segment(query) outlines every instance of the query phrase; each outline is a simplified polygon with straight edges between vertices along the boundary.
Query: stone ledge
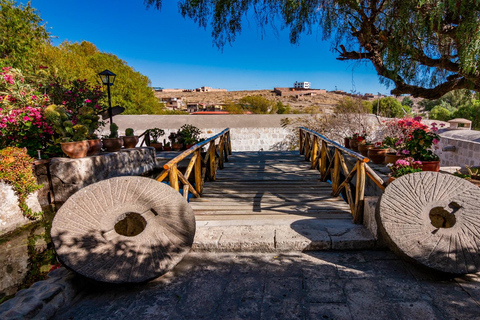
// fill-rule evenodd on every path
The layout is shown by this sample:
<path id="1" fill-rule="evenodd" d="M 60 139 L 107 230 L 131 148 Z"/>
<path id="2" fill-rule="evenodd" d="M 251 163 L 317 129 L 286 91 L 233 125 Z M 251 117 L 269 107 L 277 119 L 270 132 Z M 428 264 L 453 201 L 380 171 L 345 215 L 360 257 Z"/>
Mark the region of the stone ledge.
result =
<path id="1" fill-rule="evenodd" d="M 69 304 L 85 286 L 85 280 L 77 276 L 72 272 L 62 267 L 49 273 L 47 280 L 37 282 L 27 289 L 20 290 L 15 297 L 0 305 L 0 319 L 29 319 L 33 318 L 38 319 L 48 319 L 54 316 L 57 311 L 63 306 Z"/>

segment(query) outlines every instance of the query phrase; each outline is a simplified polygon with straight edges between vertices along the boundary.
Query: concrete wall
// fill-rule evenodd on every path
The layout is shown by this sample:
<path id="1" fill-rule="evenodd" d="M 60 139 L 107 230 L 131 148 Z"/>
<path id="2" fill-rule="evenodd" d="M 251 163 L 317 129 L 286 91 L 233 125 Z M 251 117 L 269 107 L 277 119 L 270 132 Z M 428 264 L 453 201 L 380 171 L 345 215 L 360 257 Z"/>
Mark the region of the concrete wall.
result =
<path id="1" fill-rule="evenodd" d="M 168 140 L 168 136 L 170 132 L 178 130 L 183 124 L 191 124 L 201 129 L 202 133 L 201 137 L 209 137 L 218 133 L 227 128 L 231 128 L 232 147 L 233 151 L 285 150 L 283 143 L 288 135 L 289 131 L 281 127 L 281 120 L 285 118 L 295 119 L 307 115 L 183 115 L 163 116 L 147 115 L 131 116 L 119 115 L 114 118 L 114 122 L 119 126 L 119 133 L 122 135 L 126 128 L 133 128 L 138 136 L 148 129 L 158 127 L 164 129 L 166 133 L 162 139 Z"/>

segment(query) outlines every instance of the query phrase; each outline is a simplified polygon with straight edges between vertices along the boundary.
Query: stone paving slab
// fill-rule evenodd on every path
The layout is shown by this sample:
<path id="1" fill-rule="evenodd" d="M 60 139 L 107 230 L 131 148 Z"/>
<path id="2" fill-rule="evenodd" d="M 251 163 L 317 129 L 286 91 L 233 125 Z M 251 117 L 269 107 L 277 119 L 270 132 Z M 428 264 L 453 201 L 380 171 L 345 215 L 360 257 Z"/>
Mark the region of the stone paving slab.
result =
<path id="1" fill-rule="evenodd" d="M 399 259 L 390 252 L 369 250 L 364 251 L 329 251 L 279 254 L 271 253 L 191 253 L 174 269 L 161 278 L 142 285 L 122 286 L 92 285 L 70 304 L 57 312 L 55 319 L 255 319 L 480 319 L 480 273 L 454 278 L 442 274 L 425 271 Z"/>

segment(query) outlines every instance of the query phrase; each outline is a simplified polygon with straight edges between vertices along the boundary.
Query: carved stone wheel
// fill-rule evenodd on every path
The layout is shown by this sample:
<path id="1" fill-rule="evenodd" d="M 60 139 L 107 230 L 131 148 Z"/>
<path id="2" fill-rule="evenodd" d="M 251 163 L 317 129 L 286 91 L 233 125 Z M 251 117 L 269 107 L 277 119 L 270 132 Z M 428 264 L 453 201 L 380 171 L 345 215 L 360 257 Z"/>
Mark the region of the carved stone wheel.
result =
<path id="1" fill-rule="evenodd" d="M 51 235 L 57 255 L 63 264 L 80 274 L 98 281 L 114 283 L 134 283 L 146 281 L 162 275 L 172 269 L 190 250 L 195 235 L 195 218 L 192 208 L 180 194 L 170 187 L 153 179 L 138 177 L 119 177 L 102 181 L 83 188 L 69 198 L 57 213 L 52 224 Z"/>
<path id="2" fill-rule="evenodd" d="M 433 172 L 420 172 L 409 174 L 396 179 L 387 187 L 380 201 L 377 213 L 377 222 L 389 245 L 393 251 L 406 256 L 421 264 L 431 268 L 445 272 L 459 274 L 476 272 L 480 270 L 480 188 L 465 180 L 452 175 Z"/>

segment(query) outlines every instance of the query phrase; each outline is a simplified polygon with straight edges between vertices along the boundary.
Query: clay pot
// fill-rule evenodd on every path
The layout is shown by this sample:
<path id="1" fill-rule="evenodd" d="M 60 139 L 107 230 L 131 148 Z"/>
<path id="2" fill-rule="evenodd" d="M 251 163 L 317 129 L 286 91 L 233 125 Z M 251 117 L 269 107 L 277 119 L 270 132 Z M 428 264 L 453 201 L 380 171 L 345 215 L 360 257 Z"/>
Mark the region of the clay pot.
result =
<path id="1" fill-rule="evenodd" d="M 163 148 L 163 143 L 158 143 L 150 142 L 150 146 L 155 148 L 156 151 L 161 151 L 163 150 L 162 146 Z"/>
<path id="2" fill-rule="evenodd" d="M 89 147 L 89 149 L 87 153 L 87 156 L 91 156 L 99 154 L 101 150 L 102 146 L 102 141 L 99 139 L 94 139 L 90 140 L 87 140 Z"/>
<path id="3" fill-rule="evenodd" d="M 358 141 L 355 139 L 349 139 L 349 144 L 351 149 L 355 151 L 358 151 Z"/>
<path id="4" fill-rule="evenodd" d="M 396 152 L 388 152 L 385 157 L 385 164 L 393 163 L 393 164 L 398 160 L 404 158 L 404 156 L 402 155 L 397 155 Z"/>
<path id="5" fill-rule="evenodd" d="M 346 148 L 350 148 L 350 139 L 348 138 L 344 138 L 344 145 Z"/>
<path id="6" fill-rule="evenodd" d="M 120 150 L 123 145 L 123 141 L 122 137 L 118 137 L 120 138 L 106 138 L 102 139 L 103 145 L 107 152 L 115 152 L 120 151 Z"/>
<path id="7" fill-rule="evenodd" d="M 137 136 L 122 136 L 123 140 L 123 145 L 125 149 L 135 148 L 139 140 L 139 137 Z"/>
<path id="8" fill-rule="evenodd" d="M 162 150 L 167 151 L 171 151 L 172 149 L 169 145 L 168 147 L 166 146 L 162 148 L 164 149 Z"/>
<path id="9" fill-rule="evenodd" d="M 172 149 L 175 151 L 179 151 L 182 150 L 183 146 L 183 144 L 177 143 L 173 143 L 172 145 Z"/>
<path id="10" fill-rule="evenodd" d="M 420 165 L 423 171 L 429 171 L 438 172 L 440 168 L 440 161 L 438 160 L 436 161 L 420 161 L 423 163 Z"/>
<path id="11" fill-rule="evenodd" d="M 358 144 L 358 149 L 361 154 L 366 157 L 368 156 L 368 151 L 369 149 L 374 147 L 374 145 L 372 144 L 367 144 L 361 143 L 363 144 Z"/>
<path id="12" fill-rule="evenodd" d="M 61 148 L 62 150 L 68 157 L 73 159 L 86 157 L 89 147 L 87 140 L 82 140 L 84 141 L 77 141 L 71 142 L 61 143 Z"/>
<path id="13" fill-rule="evenodd" d="M 389 184 L 395 180 L 396 178 L 392 176 L 391 175 L 390 173 L 388 176 L 388 180 L 387 184 Z"/>
<path id="14" fill-rule="evenodd" d="M 381 164 L 384 162 L 386 153 L 388 152 L 388 149 L 376 148 L 370 148 L 368 151 L 368 158 L 375 164 Z"/>

